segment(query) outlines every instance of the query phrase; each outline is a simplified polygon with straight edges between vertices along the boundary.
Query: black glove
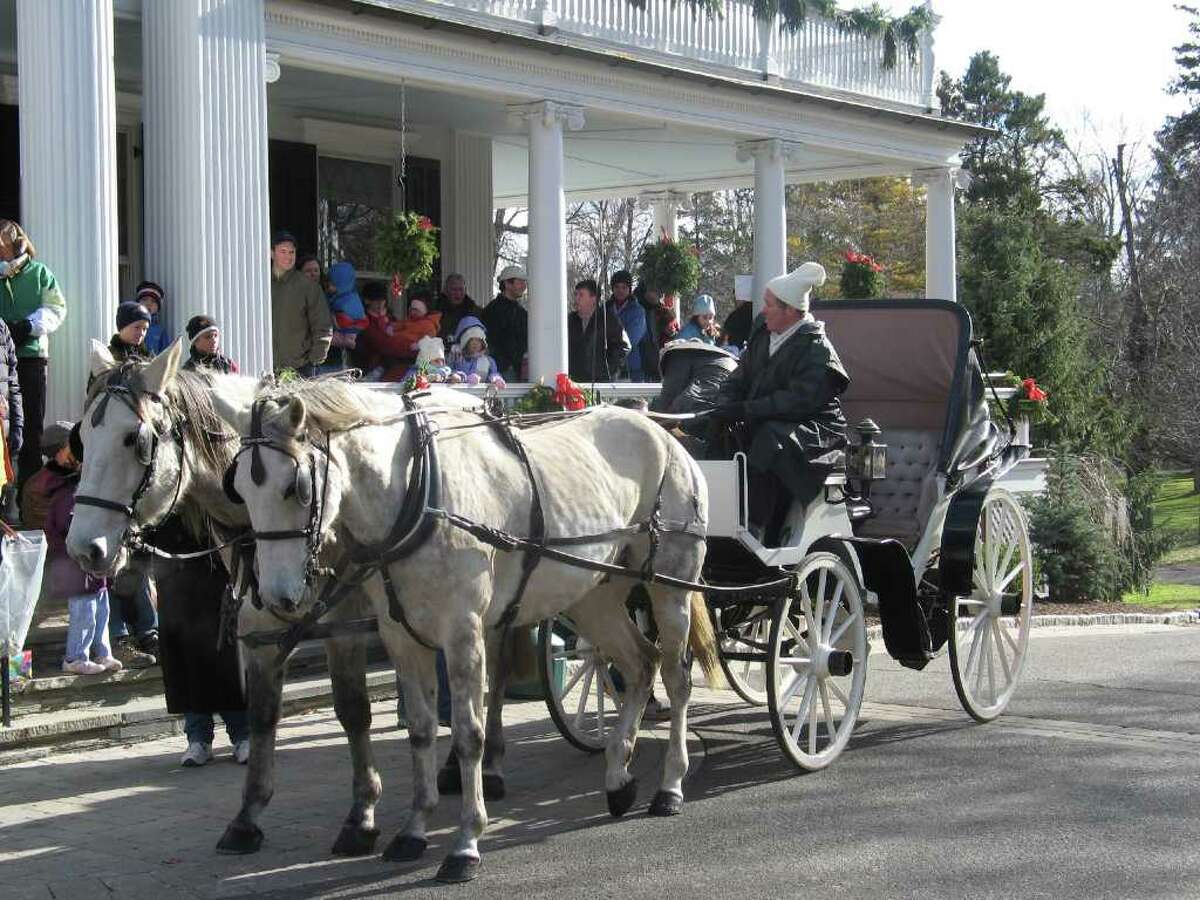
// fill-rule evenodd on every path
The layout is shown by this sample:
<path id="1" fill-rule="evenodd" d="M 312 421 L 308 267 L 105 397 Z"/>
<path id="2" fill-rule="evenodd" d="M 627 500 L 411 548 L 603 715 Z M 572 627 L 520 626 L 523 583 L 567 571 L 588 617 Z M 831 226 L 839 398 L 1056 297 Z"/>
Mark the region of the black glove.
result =
<path id="1" fill-rule="evenodd" d="M 32 322 L 28 319 L 22 319 L 7 324 L 9 328 L 14 344 L 18 347 L 27 341 L 31 335 L 32 329 Z"/>
<path id="2" fill-rule="evenodd" d="M 746 405 L 744 401 L 733 401 L 714 408 L 709 417 L 717 422 L 730 423 L 746 420 Z"/>

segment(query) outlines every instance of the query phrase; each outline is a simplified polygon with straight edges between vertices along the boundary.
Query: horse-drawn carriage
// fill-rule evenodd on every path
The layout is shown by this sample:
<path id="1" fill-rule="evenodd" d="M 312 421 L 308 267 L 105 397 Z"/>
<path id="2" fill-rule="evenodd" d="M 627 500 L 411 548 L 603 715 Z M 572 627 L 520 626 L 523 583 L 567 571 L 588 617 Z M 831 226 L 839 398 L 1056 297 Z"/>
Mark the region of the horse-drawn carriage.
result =
<path id="1" fill-rule="evenodd" d="M 708 547 L 703 577 L 711 585 L 771 584 L 772 594 L 708 592 L 708 605 L 719 636 L 722 668 L 731 686 L 748 704 L 768 706 L 777 741 L 785 754 L 798 767 L 817 770 L 829 764 L 847 744 L 860 711 L 870 650 L 868 616 L 878 616 L 886 651 L 905 666 L 920 670 L 947 644 L 955 691 L 970 716 L 988 722 L 1005 710 L 1020 675 L 1026 651 L 1032 594 L 1031 552 L 1024 515 L 1012 496 L 994 484 L 1027 450 L 1006 439 L 989 419 L 985 380 L 972 345 L 971 322 L 963 307 L 947 301 L 832 301 L 813 304 L 853 381 L 841 401 L 858 439 L 849 449 L 847 470 L 831 475 L 815 501 L 790 511 L 780 547 L 765 547 L 750 524 L 745 456 L 698 462 L 707 479 L 709 500 Z M 568 740 L 585 750 L 602 750 L 619 711 L 619 695 L 603 655 L 573 630 L 569 613 L 542 624 L 540 641 L 543 681 L 551 715 Z M 712 354 L 721 350 L 693 345 L 674 352 Z M 797 590 L 779 591 L 779 579 L 789 577 Z"/>

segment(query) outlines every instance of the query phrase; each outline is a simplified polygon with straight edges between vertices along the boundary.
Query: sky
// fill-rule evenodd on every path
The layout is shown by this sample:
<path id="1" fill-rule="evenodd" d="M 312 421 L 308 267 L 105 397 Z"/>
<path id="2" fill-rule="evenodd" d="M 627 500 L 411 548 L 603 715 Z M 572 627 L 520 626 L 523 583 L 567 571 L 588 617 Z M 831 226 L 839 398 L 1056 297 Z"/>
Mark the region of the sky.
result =
<path id="1" fill-rule="evenodd" d="M 1013 87 L 1030 94 L 1044 93 L 1052 120 L 1085 146 L 1105 146 L 1110 156 L 1119 142 L 1149 144 L 1166 116 L 1186 108 L 1181 98 L 1169 96 L 1164 89 L 1177 72 L 1172 48 L 1186 40 L 1188 16 L 1174 9 L 1177 0 L 1140 0 L 1131 3 L 1114 0 L 933 0 L 934 11 L 943 18 L 935 33 L 936 65 L 954 75 L 962 75 L 973 53 L 987 49 L 999 57 L 1001 69 L 1013 77 Z M 895 14 L 907 10 L 913 3 L 892 1 L 886 4 Z"/>

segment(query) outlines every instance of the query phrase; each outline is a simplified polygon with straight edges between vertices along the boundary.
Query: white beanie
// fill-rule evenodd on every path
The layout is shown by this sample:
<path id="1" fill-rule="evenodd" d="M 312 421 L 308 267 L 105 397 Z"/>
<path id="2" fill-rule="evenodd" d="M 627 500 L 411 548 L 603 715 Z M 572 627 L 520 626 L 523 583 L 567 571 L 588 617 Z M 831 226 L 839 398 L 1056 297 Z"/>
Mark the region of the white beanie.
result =
<path id="1" fill-rule="evenodd" d="M 767 283 L 766 288 L 782 302 L 804 313 L 808 312 L 811 289 L 826 282 L 826 270 L 817 262 L 806 262 L 793 272 L 774 278 Z"/>
<path id="2" fill-rule="evenodd" d="M 443 341 L 436 337 L 426 336 L 421 338 L 418 344 L 418 354 L 415 365 L 419 366 L 430 363 L 434 360 L 439 359 L 445 359 L 445 351 Z"/>

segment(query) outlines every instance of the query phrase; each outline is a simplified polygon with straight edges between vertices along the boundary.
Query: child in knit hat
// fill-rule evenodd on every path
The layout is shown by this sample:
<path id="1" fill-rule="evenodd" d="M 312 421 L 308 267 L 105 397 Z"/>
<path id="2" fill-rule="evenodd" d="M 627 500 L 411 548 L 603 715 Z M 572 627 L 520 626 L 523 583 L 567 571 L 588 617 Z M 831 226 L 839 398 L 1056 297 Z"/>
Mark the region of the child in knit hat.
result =
<path id="1" fill-rule="evenodd" d="M 711 345 L 716 345 L 719 329 L 715 320 L 715 303 L 712 297 L 706 294 L 700 294 L 692 303 L 690 320 L 678 333 L 677 340 L 698 340 Z"/>
<path id="2" fill-rule="evenodd" d="M 462 376 L 462 380 L 468 384 L 489 383 L 501 388 L 506 384 L 500 373 L 496 362 L 487 352 L 487 332 L 481 321 L 473 316 L 465 316 L 459 323 L 454 336 L 451 365 L 454 371 Z"/>
<path id="3" fill-rule="evenodd" d="M 215 320 L 205 315 L 196 315 L 189 320 L 186 327 L 187 336 L 190 343 L 190 355 L 182 368 L 190 370 L 205 368 L 227 374 L 237 374 L 239 370 L 236 363 L 220 353 L 220 330 Z"/>
<path id="4" fill-rule="evenodd" d="M 109 347 L 115 360 L 119 363 L 129 360 L 151 360 L 155 354 L 145 345 L 145 340 L 152 321 L 152 315 L 142 304 L 130 301 L 121 303 L 118 307 L 116 317 L 116 332 L 111 338 Z"/>
<path id="5" fill-rule="evenodd" d="M 428 383 L 457 383 L 463 381 L 462 377 L 446 364 L 443 340 L 427 335 L 418 341 L 418 353 L 415 364 L 405 373 L 403 381 L 422 374 Z"/>

